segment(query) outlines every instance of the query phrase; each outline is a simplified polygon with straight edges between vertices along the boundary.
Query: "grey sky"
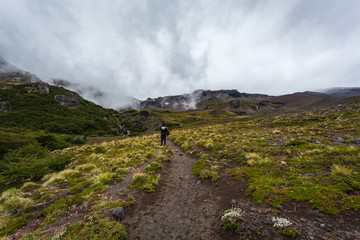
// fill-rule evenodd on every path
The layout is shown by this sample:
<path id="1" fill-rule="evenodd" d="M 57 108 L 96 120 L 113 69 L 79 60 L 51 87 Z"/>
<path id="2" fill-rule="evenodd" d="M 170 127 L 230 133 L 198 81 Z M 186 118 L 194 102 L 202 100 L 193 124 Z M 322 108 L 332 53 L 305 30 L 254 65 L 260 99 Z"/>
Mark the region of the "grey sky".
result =
<path id="1" fill-rule="evenodd" d="M 148 97 L 153 97 L 186 93 L 199 89 L 237 89 L 242 92 L 271 94 L 275 95 L 307 90 L 314 90 L 332 87 L 360 87 L 360 0 L 201 0 L 101 0 L 0 0 L 0 53 L 6 60 L 19 68 L 34 73 L 48 83 L 54 78 L 67 80 L 82 86 L 100 90 L 105 93 L 105 99 L 93 99 L 90 92 L 84 96 L 107 107 L 117 107 L 126 104 L 128 96 L 144 99 Z"/>

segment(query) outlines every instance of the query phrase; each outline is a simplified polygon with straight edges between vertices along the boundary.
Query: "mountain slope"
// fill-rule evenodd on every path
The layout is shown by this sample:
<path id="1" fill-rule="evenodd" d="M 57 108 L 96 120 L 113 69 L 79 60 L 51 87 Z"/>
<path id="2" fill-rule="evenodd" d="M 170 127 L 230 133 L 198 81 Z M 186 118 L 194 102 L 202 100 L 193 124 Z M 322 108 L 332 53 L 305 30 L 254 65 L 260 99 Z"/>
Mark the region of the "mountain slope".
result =
<path id="1" fill-rule="evenodd" d="M 325 106 L 341 101 L 346 98 L 356 96 L 360 96 L 360 92 L 358 88 L 349 88 L 345 89 L 335 89 L 331 91 L 323 93 L 306 91 L 307 92 L 301 92 L 279 96 L 270 96 L 262 94 L 255 94 L 241 93 L 236 90 L 219 90 L 215 91 L 205 90 L 199 90 L 192 92 L 194 93 L 173 96 L 159 97 L 154 99 L 150 98 L 144 101 L 140 101 L 134 108 L 143 110 L 160 109 L 172 111 L 202 110 L 221 109 L 230 111 L 240 115 L 252 115 L 272 113 L 279 113 L 292 111 L 309 110 L 314 107 Z"/>
<path id="2" fill-rule="evenodd" d="M 125 133 L 126 129 L 121 125 L 115 110 L 105 109 L 95 104 L 84 99 L 77 94 L 68 90 L 50 85 L 43 82 L 35 76 L 31 74 L 17 69 L 4 61 L 0 61 L 0 127 L 13 127 L 22 128 L 30 130 L 44 130 L 49 132 L 73 134 L 98 135 L 111 134 L 116 135 Z"/>

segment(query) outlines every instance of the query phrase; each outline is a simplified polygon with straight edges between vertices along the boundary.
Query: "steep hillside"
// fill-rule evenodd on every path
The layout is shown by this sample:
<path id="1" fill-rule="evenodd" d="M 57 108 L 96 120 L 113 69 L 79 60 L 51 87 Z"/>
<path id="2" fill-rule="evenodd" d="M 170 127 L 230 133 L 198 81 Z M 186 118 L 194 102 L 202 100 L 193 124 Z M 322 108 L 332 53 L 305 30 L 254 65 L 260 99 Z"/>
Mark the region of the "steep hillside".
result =
<path id="1" fill-rule="evenodd" d="M 16 127 L 31 130 L 43 130 L 58 133 L 94 135 L 105 134 L 122 134 L 125 130 L 120 124 L 119 120 L 116 116 L 117 112 L 109 109 L 105 109 L 82 98 L 77 94 L 68 90 L 46 84 L 42 82 L 31 82 L 29 78 L 25 75 L 13 74 L 0 74 L 1 79 L 0 84 L 0 127 Z"/>
<path id="2" fill-rule="evenodd" d="M 83 144 L 88 136 L 115 136 L 128 134 L 129 130 L 117 111 L 103 108 L 82 98 L 77 94 L 66 89 L 50 85 L 43 82 L 33 74 L 18 69 L 0 58 L 0 191 L 19 185 L 28 180 L 38 181 L 46 174 L 63 170 L 66 164 L 71 162 L 71 156 L 61 157 L 52 156 L 51 151 L 68 147 L 74 144 Z M 139 132 L 147 130 L 136 126 L 131 128 L 131 132 Z"/>

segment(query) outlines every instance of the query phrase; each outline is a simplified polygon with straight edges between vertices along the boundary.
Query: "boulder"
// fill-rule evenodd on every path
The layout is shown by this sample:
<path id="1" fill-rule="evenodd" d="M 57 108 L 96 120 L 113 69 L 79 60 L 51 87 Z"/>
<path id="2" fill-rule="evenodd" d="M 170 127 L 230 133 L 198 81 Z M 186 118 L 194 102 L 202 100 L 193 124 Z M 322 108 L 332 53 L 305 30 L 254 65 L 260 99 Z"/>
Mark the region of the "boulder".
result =
<path id="1" fill-rule="evenodd" d="M 66 95 L 55 95 L 54 99 L 60 104 L 69 108 L 74 109 L 78 108 L 82 106 L 80 102 L 77 99 L 80 97 L 76 94 L 70 94 Z"/>
<path id="2" fill-rule="evenodd" d="M 120 221 L 124 219 L 124 210 L 121 206 L 120 208 L 116 208 L 114 209 L 112 214 L 116 221 Z"/>
<path id="3" fill-rule="evenodd" d="M 0 113 L 3 113 L 8 111 L 7 102 L 6 101 L 4 102 L 0 102 Z"/>
<path id="4" fill-rule="evenodd" d="M 35 93 L 48 94 L 49 92 L 49 88 L 47 84 L 43 83 L 32 83 L 25 87 L 25 89 L 26 89 L 28 93 Z"/>
<path id="5" fill-rule="evenodd" d="M 339 137 L 337 137 L 335 141 L 337 143 L 343 143 L 345 140 L 343 138 Z"/>

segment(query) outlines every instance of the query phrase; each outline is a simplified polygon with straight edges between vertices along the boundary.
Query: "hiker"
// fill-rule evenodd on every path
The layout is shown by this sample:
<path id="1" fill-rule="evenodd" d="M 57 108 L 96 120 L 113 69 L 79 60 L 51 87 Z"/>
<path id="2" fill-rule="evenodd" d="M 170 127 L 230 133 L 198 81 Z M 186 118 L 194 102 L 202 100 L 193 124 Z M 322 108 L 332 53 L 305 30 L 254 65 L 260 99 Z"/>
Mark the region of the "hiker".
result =
<path id="1" fill-rule="evenodd" d="M 164 145 L 166 145 L 166 138 L 170 133 L 169 129 L 165 126 L 165 124 L 164 122 L 161 128 L 161 146 Z"/>

